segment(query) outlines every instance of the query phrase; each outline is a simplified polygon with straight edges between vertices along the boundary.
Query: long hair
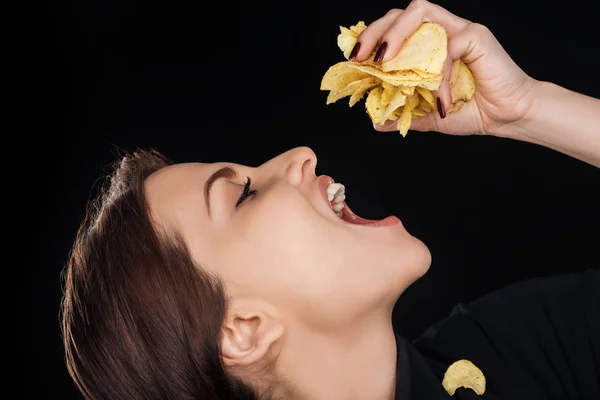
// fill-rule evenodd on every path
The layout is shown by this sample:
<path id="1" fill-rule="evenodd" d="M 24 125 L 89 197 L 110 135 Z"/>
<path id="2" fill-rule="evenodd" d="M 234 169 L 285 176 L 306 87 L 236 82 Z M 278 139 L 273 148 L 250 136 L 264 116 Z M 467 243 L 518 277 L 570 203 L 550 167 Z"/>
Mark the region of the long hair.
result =
<path id="1" fill-rule="evenodd" d="M 137 400 L 258 399 L 257 394 L 250 386 L 226 373 L 220 358 L 220 336 L 227 306 L 223 283 L 194 263 L 182 238 L 177 233 L 160 230 L 153 223 L 144 191 L 144 181 L 149 175 L 172 163 L 155 150 L 139 150 L 122 158 L 114 167 L 99 195 L 90 205 L 78 231 L 64 273 L 61 320 L 67 368 L 77 387 L 87 400 Z"/>

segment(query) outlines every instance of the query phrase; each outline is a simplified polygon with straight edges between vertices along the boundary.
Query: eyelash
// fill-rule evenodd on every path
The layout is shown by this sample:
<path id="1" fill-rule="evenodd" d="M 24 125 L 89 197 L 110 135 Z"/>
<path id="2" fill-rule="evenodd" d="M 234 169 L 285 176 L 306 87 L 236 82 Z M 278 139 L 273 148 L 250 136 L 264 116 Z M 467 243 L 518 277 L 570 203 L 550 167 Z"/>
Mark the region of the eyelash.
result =
<path id="1" fill-rule="evenodd" d="M 256 195 L 256 190 L 250 190 L 251 185 L 251 181 L 250 177 L 247 177 L 247 180 L 244 186 L 244 188 L 235 206 L 236 208 L 248 198 L 248 197 Z"/>

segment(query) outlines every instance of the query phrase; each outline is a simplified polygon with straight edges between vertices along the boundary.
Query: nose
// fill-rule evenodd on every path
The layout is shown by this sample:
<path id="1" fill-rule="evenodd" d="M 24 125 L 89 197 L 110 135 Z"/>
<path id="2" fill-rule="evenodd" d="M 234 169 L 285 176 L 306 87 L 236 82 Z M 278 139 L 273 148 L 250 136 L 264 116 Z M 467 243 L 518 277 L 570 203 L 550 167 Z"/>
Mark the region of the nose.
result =
<path id="1" fill-rule="evenodd" d="M 271 169 L 278 174 L 283 174 L 283 176 L 291 185 L 297 185 L 301 183 L 305 177 L 315 176 L 315 170 L 317 162 L 316 154 L 308 147 L 298 147 L 281 154 L 262 165 L 262 168 Z"/>

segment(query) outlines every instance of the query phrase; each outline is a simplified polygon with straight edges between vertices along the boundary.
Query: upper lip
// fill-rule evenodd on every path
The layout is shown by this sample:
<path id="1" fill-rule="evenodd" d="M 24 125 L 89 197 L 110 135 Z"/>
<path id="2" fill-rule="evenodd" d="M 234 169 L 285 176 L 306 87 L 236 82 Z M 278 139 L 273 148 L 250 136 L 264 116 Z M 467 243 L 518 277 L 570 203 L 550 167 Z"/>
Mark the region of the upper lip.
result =
<path id="1" fill-rule="evenodd" d="M 319 191 L 331 210 L 333 211 L 333 209 L 331 203 L 328 198 L 327 191 L 328 186 L 333 183 L 335 183 L 334 179 L 329 176 L 325 175 L 321 175 L 320 177 L 319 175 L 318 181 Z"/>

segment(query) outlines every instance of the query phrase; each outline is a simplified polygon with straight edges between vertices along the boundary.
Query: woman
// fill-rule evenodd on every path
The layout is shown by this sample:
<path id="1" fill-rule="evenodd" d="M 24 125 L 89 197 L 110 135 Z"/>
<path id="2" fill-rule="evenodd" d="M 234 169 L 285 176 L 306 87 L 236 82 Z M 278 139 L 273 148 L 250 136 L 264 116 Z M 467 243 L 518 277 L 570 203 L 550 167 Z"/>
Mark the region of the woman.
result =
<path id="1" fill-rule="evenodd" d="M 79 230 L 66 271 L 63 311 L 63 330 L 69 371 L 83 394 L 90 399 L 450 399 L 441 383 L 445 371 L 454 360 L 469 359 L 483 371 L 487 380 L 486 399 L 600 399 L 600 323 L 600 279 L 598 270 L 557 278 L 529 281 L 495 292 L 468 306 L 462 305 L 412 344 L 394 334 L 391 322 L 392 307 L 406 288 L 428 271 L 431 258 L 426 246 L 407 232 L 396 217 L 371 222 L 359 220 L 343 203 L 343 194 L 328 176 L 315 177 L 316 156 L 309 148 L 298 148 L 283 154 L 256 168 L 233 164 L 172 164 L 158 153 L 141 151 L 123 158 Z M 427 19 L 444 25 L 450 34 L 448 68 L 454 59 L 462 58 L 472 69 L 477 83 L 476 97 L 457 114 L 444 115 L 450 100 L 447 79 L 439 90 L 439 114 L 414 121 L 412 128 L 456 134 L 488 134 L 544 145 L 600 167 L 600 101 L 529 77 L 513 62 L 486 27 L 466 21 L 427 1 L 414 1 L 404 10 L 393 10 L 369 26 L 360 36 L 351 58 L 363 60 L 377 47 L 377 59 L 382 62 L 394 56 L 405 38 Z M 454 398 L 481 398 L 468 389 L 459 389 Z M 392 129 L 395 124 L 376 126 L 379 130 Z"/>

